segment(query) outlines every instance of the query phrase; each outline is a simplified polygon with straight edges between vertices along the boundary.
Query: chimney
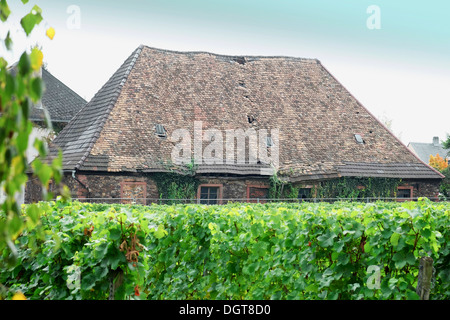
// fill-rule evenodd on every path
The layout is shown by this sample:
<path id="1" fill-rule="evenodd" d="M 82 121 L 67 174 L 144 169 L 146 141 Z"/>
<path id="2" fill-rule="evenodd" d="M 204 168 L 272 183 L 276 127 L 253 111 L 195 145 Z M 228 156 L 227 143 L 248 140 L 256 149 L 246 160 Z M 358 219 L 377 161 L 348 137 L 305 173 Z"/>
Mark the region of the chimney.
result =
<path id="1" fill-rule="evenodd" d="M 439 146 L 440 145 L 439 141 L 439 137 L 435 136 L 434 138 L 433 136 L 433 145 L 435 146 Z"/>

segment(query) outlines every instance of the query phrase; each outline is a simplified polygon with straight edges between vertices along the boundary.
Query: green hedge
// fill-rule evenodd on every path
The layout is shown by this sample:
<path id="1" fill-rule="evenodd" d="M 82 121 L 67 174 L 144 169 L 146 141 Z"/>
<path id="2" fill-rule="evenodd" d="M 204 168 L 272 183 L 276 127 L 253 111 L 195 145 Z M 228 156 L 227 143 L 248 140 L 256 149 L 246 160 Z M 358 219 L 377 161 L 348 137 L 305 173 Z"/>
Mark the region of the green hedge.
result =
<path id="1" fill-rule="evenodd" d="M 115 284 L 115 299 L 383 299 L 418 299 L 415 291 L 420 256 L 431 256 L 434 260 L 435 271 L 430 299 L 450 299 L 450 206 L 449 202 L 435 203 L 423 199 L 417 202 L 389 203 L 380 202 L 365 204 L 358 203 L 246 204 L 231 204 L 220 206 L 186 205 L 156 205 L 150 206 L 93 204 L 52 202 L 30 205 L 25 209 L 41 213 L 41 224 L 29 231 L 24 230 L 16 240 L 18 258 L 13 266 L 2 264 L 0 282 L 7 290 L 6 299 L 19 290 L 29 299 L 108 299 L 111 283 Z M 7 261 L 10 251 L 4 247 L 1 251 L 3 261 Z"/>

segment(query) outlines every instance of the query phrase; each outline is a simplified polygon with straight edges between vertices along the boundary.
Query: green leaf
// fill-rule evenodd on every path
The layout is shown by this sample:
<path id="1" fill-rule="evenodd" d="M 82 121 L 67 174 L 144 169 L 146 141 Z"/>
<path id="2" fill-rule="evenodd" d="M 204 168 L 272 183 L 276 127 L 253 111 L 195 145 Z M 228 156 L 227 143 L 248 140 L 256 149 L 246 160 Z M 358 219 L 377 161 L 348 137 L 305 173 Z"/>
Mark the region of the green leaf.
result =
<path id="1" fill-rule="evenodd" d="M 19 60 L 18 65 L 19 74 L 23 76 L 29 74 L 31 69 L 31 64 L 30 59 L 27 53 L 25 51 L 21 56 Z"/>
<path id="2" fill-rule="evenodd" d="M 120 239 L 121 235 L 122 234 L 120 229 L 116 228 L 110 230 L 110 239 L 112 240 L 116 240 Z"/>
<path id="3" fill-rule="evenodd" d="M 399 241 L 401 235 L 398 233 L 393 233 L 391 237 L 390 238 L 390 242 L 395 248 L 398 244 L 398 240 Z"/>
<path id="4" fill-rule="evenodd" d="M 416 292 L 412 291 L 408 291 L 406 292 L 408 300 L 420 300 L 420 298 L 418 294 Z"/>
<path id="5" fill-rule="evenodd" d="M 35 204 L 30 204 L 27 208 L 26 212 L 28 217 L 27 221 L 27 225 L 29 229 L 31 229 L 39 223 L 40 215 L 40 211 L 37 205 Z"/>
<path id="6" fill-rule="evenodd" d="M 424 237 L 422 238 L 429 239 L 431 237 L 432 233 L 430 229 L 431 228 L 424 228 L 420 230 L 420 234 Z"/>
<path id="7" fill-rule="evenodd" d="M 42 80 L 39 78 L 34 78 L 31 80 L 30 95 L 30 96 L 33 102 L 37 102 L 41 99 L 42 93 Z"/>
<path id="8" fill-rule="evenodd" d="M 251 227 L 251 231 L 253 236 L 256 237 L 260 236 L 263 232 L 263 228 L 260 223 L 254 223 Z"/>
<path id="9" fill-rule="evenodd" d="M 4 41 L 5 46 L 7 50 L 11 50 L 12 46 L 12 39 L 10 37 L 10 32 L 8 31 L 7 35 Z"/>
<path id="10" fill-rule="evenodd" d="M 21 232 L 23 228 L 23 220 L 16 214 L 14 214 L 10 220 L 8 225 L 9 227 L 8 231 L 9 231 L 11 238 L 15 239 Z"/>
<path id="11" fill-rule="evenodd" d="M 33 168 L 34 168 L 34 172 L 39 178 L 39 179 L 44 186 L 47 186 L 50 179 L 52 175 L 52 170 L 47 164 L 43 163 L 38 159 L 35 159 L 32 164 Z"/>
<path id="12" fill-rule="evenodd" d="M 0 3 L 0 20 L 3 22 L 5 22 L 9 16 L 11 12 L 7 3 L 6 0 L 1 0 Z"/>
<path id="13" fill-rule="evenodd" d="M 162 238 L 169 233 L 165 230 L 163 225 L 161 223 L 158 227 L 158 228 L 154 233 L 155 237 L 158 239 Z"/>
<path id="14" fill-rule="evenodd" d="M 373 247 L 372 247 L 370 243 L 366 242 L 364 246 L 364 252 L 366 253 L 370 253 Z"/>
<path id="15" fill-rule="evenodd" d="M 105 256 L 108 250 L 108 243 L 106 242 L 102 242 L 101 244 L 95 247 L 95 250 L 94 255 L 97 260 L 102 260 Z"/>
<path id="16" fill-rule="evenodd" d="M 22 27 L 27 35 L 27 36 L 31 33 L 35 26 L 39 24 L 43 19 L 41 14 L 42 10 L 36 4 L 32 9 L 30 13 L 23 17 L 20 22 Z"/>
<path id="17" fill-rule="evenodd" d="M 322 235 L 317 238 L 319 242 L 319 245 L 323 247 L 329 247 L 333 245 L 333 240 L 336 236 L 335 234 L 328 232 L 324 235 Z"/>
<path id="18" fill-rule="evenodd" d="M 402 251 L 401 251 L 394 254 L 392 259 L 395 263 L 396 268 L 402 269 L 407 263 L 411 265 L 414 265 L 416 261 L 416 258 L 412 252 L 406 251 L 408 252 Z"/>

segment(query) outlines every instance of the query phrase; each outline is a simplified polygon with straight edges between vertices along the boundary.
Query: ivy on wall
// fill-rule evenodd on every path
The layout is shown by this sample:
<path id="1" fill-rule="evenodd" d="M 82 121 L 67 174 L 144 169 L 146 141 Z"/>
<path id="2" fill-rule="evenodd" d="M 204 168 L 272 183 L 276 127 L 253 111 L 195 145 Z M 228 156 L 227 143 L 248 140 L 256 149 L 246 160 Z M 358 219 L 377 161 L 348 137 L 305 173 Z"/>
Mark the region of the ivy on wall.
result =
<path id="1" fill-rule="evenodd" d="M 395 178 L 383 178 L 361 177 L 342 177 L 339 178 L 323 181 L 313 187 L 311 191 L 311 196 L 317 198 L 340 198 L 345 199 L 370 198 L 387 198 L 396 196 L 397 189 L 403 180 Z M 276 173 L 270 177 L 269 198 L 274 199 L 294 199 L 298 197 L 300 185 L 295 185 L 287 180 L 280 178 Z"/>
<path id="2" fill-rule="evenodd" d="M 317 189 L 317 197 L 320 198 L 382 198 L 395 197 L 398 187 L 401 182 L 401 179 L 393 178 L 382 178 L 360 177 L 343 177 L 321 182 Z"/>
<path id="3" fill-rule="evenodd" d="M 160 200 L 161 199 L 165 199 L 162 203 L 169 204 L 179 203 L 183 201 L 178 201 L 175 199 L 193 199 L 195 198 L 200 181 L 194 177 L 197 167 L 192 158 L 191 162 L 182 166 L 178 166 L 169 161 L 168 163 L 162 163 L 163 167 L 168 171 L 164 172 L 153 173 L 148 177 L 156 183 Z"/>
<path id="4" fill-rule="evenodd" d="M 161 172 L 159 173 L 153 173 L 150 177 L 156 183 L 160 199 L 194 199 L 196 195 L 197 189 L 200 183 L 198 179 L 191 175 L 185 175 L 173 172 Z M 175 200 L 168 201 L 163 202 L 169 204 L 180 202 Z"/>

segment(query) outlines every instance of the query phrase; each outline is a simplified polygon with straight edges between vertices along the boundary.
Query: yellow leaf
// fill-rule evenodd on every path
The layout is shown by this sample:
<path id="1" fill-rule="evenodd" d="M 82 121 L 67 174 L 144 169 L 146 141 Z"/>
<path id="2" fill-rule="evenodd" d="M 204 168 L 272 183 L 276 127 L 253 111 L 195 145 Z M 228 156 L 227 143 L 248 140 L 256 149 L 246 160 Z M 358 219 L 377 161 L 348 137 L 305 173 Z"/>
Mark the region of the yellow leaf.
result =
<path id="1" fill-rule="evenodd" d="M 43 53 L 36 47 L 34 48 L 33 48 L 31 53 L 30 56 L 31 66 L 33 70 L 39 70 L 41 67 L 43 63 Z"/>
<path id="2" fill-rule="evenodd" d="M 46 34 L 51 40 L 54 38 L 55 34 L 55 32 L 54 28 L 51 27 L 47 29 Z"/>
<path id="3" fill-rule="evenodd" d="M 20 292 L 17 292 L 17 294 L 16 292 L 12 298 L 12 300 L 27 300 L 25 296 Z"/>

